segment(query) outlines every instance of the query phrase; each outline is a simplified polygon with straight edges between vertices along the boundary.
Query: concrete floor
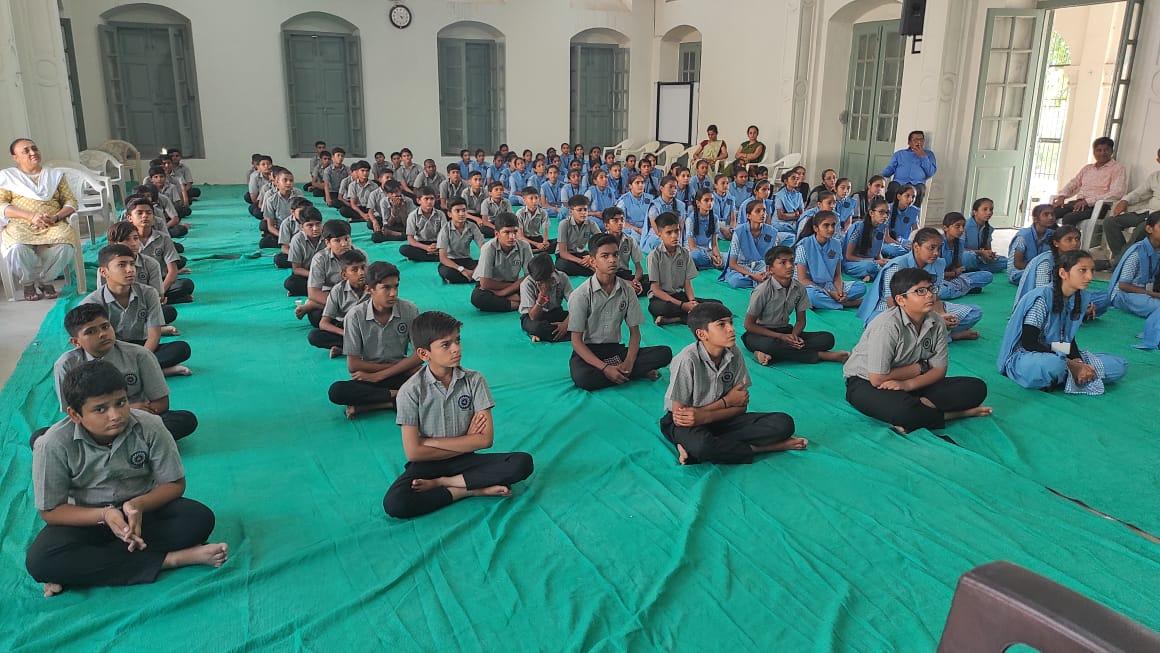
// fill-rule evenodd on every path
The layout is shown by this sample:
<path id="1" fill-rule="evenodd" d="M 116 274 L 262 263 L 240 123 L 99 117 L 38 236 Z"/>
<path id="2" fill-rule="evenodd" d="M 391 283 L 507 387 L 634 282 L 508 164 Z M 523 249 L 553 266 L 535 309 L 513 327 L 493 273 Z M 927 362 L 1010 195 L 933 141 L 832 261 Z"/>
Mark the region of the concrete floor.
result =
<path id="1" fill-rule="evenodd" d="M 6 292 L 0 303 L 0 387 L 6 384 L 13 372 L 22 354 L 36 335 L 46 315 L 55 303 L 43 300 L 34 302 L 20 300 L 13 302 L 6 301 L 7 297 Z"/>

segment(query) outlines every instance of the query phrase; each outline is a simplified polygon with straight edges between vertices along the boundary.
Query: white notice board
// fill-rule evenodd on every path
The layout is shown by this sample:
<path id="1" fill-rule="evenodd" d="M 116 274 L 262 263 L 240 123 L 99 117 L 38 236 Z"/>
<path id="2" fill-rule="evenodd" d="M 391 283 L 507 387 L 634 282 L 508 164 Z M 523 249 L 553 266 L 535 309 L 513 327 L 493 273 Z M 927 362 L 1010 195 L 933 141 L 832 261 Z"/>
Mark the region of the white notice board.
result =
<path id="1" fill-rule="evenodd" d="M 655 132 L 655 141 L 692 145 L 698 118 L 699 84 L 695 82 L 665 83 L 657 83 L 657 108 Z"/>

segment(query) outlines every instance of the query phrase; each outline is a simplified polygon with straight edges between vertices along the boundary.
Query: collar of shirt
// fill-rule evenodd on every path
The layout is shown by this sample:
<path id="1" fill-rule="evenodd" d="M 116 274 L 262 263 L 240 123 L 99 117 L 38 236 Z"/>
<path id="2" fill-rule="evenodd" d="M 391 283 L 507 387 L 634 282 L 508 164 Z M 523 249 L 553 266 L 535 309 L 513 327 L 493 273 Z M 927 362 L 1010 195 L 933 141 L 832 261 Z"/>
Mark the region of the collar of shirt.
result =
<path id="1" fill-rule="evenodd" d="M 930 330 L 934 328 L 935 325 L 933 312 L 925 315 L 921 324 L 916 327 L 913 321 L 901 306 L 896 307 L 898 312 L 899 318 L 908 329 L 914 333 L 919 340 Z"/>
<path id="2" fill-rule="evenodd" d="M 445 396 L 451 392 L 465 376 L 462 368 L 457 366 L 452 370 L 451 381 L 449 385 L 445 387 L 441 381 L 435 377 L 431 371 L 429 365 L 424 365 L 420 373 L 423 375 L 423 382 L 427 385 L 434 386 L 441 394 Z"/>
<path id="3" fill-rule="evenodd" d="M 734 356 L 732 348 L 725 348 L 719 363 L 714 362 L 711 356 L 705 347 L 703 342 L 699 341 L 696 349 L 698 356 L 708 367 L 715 375 L 730 364 Z"/>
<path id="4" fill-rule="evenodd" d="M 104 284 L 102 287 L 102 297 L 106 304 L 116 303 L 116 298 L 109 288 L 108 284 Z M 129 298 L 126 306 L 131 305 L 136 298 L 137 300 L 136 285 L 135 283 L 130 285 L 130 289 Z"/>
<path id="5" fill-rule="evenodd" d="M 373 301 L 368 299 L 366 303 L 367 305 L 364 313 L 366 321 L 377 323 Z M 388 322 L 382 324 L 384 327 L 399 318 L 398 303 L 391 309 L 391 317 L 386 321 Z"/>
<path id="6" fill-rule="evenodd" d="M 140 429 L 140 424 L 135 416 L 130 412 L 127 418 L 125 429 L 107 445 L 102 444 L 97 442 L 85 428 L 80 424 L 74 423 L 73 428 L 73 440 L 78 441 L 105 451 L 115 451 L 121 447 L 131 437 L 135 436 Z"/>
<path id="7" fill-rule="evenodd" d="M 595 293 L 599 292 L 609 298 L 611 298 L 620 293 L 624 293 L 623 285 L 619 282 L 622 280 L 618 277 L 613 276 L 613 289 L 611 293 L 605 293 L 603 288 L 595 274 L 593 274 L 586 283 L 589 285 L 590 292 Z"/>

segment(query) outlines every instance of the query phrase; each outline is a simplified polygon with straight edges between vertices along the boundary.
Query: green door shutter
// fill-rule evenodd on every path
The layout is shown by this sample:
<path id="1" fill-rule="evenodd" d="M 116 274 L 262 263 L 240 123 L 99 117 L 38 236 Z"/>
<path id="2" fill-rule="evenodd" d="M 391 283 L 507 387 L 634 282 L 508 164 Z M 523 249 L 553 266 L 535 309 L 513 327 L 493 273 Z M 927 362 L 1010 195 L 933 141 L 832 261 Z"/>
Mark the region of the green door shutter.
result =
<path id="1" fill-rule="evenodd" d="M 457 154 L 464 147 L 467 140 L 465 50 L 465 41 L 458 39 L 439 39 L 437 44 L 441 138 L 442 150 L 445 155 Z"/>
<path id="2" fill-rule="evenodd" d="M 101 50 L 107 101 L 110 120 L 110 133 L 116 139 L 126 140 L 127 132 L 127 111 L 124 95 L 124 90 L 121 78 L 120 59 L 120 51 L 115 28 L 105 25 L 99 25 L 98 30 Z"/>

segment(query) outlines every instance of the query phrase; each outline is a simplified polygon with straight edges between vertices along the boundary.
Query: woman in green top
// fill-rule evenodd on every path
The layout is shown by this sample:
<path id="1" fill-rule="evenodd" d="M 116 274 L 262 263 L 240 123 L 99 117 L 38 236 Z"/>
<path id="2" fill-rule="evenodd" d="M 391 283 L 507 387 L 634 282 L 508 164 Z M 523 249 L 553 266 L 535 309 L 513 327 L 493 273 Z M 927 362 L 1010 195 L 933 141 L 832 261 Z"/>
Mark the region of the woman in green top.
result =
<path id="1" fill-rule="evenodd" d="M 749 139 L 741 144 L 736 153 L 736 161 L 726 170 L 725 174 L 732 175 L 732 169 L 737 162 L 740 162 L 747 166 L 760 160 L 764 157 L 765 151 L 765 145 L 757 140 L 759 132 L 758 126 L 750 125 L 747 129 L 747 138 Z"/>

